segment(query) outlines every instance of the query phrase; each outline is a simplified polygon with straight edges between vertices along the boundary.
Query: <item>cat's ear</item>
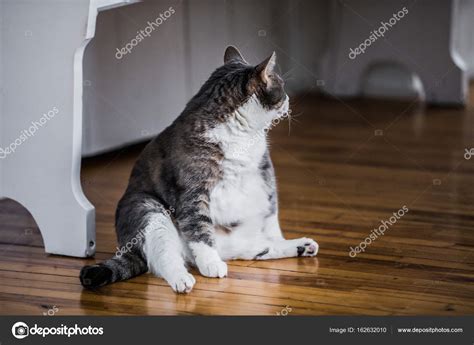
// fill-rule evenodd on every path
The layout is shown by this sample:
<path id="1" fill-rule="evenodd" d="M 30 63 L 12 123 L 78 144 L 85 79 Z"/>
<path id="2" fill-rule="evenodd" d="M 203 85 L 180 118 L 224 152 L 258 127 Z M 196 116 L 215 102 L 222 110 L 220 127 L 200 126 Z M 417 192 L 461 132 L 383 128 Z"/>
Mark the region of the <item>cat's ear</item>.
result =
<path id="1" fill-rule="evenodd" d="M 263 81 L 267 84 L 270 84 L 270 80 L 269 76 L 273 73 L 276 63 L 276 54 L 277 53 L 273 52 L 270 57 L 269 57 L 263 61 L 263 62 L 256 66 L 256 70 L 260 77 L 262 81 Z"/>
<path id="2" fill-rule="evenodd" d="M 226 64 L 233 60 L 236 60 L 245 64 L 247 64 L 247 63 L 241 54 L 236 47 L 232 46 L 228 46 L 225 51 L 224 58 L 224 63 Z"/>

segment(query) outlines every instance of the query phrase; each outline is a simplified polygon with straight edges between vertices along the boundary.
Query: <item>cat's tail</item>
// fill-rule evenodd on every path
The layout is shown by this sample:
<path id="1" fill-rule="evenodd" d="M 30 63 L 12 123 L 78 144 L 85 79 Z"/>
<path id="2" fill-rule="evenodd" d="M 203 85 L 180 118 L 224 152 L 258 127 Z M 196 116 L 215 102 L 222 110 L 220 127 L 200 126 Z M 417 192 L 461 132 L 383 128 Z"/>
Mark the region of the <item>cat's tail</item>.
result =
<path id="1" fill-rule="evenodd" d="M 80 274 L 80 280 L 82 285 L 86 288 L 93 289 L 115 282 L 129 279 L 133 277 L 147 272 L 148 268 L 146 263 L 142 256 L 135 253 L 124 253 L 120 256 L 117 255 L 110 259 L 98 264 L 82 267 Z"/>

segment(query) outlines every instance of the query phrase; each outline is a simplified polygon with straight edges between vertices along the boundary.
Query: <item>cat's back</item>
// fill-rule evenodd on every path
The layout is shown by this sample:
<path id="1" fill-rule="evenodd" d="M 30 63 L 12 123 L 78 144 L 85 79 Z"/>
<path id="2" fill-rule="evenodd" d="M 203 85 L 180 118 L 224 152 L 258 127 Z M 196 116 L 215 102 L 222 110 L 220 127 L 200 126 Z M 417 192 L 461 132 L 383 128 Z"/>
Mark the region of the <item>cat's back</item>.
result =
<path id="1" fill-rule="evenodd" d="M 174 145 L 173 142 L 174 122 L 173 124 L 164 129 L 163 131 L 148 143 L 138 157 L 133 167 L 130 178 L 127 192 L 150 192 L 154 190 L 160 176 L 164 163 L 168 157 Z"/>

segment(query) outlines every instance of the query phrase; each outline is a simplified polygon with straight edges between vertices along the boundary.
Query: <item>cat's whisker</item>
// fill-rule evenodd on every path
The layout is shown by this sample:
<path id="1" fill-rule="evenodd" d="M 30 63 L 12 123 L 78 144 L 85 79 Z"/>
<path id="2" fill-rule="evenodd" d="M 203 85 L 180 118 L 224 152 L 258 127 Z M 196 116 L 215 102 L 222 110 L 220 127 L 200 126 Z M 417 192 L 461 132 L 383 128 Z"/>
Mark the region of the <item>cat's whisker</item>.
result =
<path id="1" fill-rule="evenodd" d="M 288 136 L 292 135 L 291 134 L 291 125 L 292 117 L 291 110 L 289 110 L 285 115 L 288 119 Z"/>
<path id="2" fill-rule="evenodd" d="M 295 118 L 303 115 L 303 112 L 295 113 L 297 114 L 292 113 L 291 109 L 290 109 L 282 116 L 288 119 L 288 135 L 291 135 L 291 126 L 292 122 L 296 123 L 297 124 L 301 124 L 301 122 Z"/>
<path id="3" fill-rule="evenodd" d="M 301 121 L 300 121 L 296 119 L 292 118 L 292 121 L 296 123 L 297 124 L 301 124 Z"/>
<path id="4" fill-rule="evenodd" d="M 302 111 L 295 114 L 290 115 L 294 118 L 296 118 L 301 116 L 305 113 Z"/>

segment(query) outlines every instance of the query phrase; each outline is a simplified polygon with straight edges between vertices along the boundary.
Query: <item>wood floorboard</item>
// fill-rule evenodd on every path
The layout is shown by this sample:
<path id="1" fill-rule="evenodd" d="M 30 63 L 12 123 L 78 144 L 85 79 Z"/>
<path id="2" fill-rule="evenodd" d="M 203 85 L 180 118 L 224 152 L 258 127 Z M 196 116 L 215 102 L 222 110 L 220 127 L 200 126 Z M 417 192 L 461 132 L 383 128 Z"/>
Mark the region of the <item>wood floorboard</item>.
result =
<path id="1" fill-rule="evenodd" d="M 85 194 L 96 207 L 97 235 L 97 253 L 95 258 L 79 259 L 45 254 L 40 233 L 32 217 L 17 203 L 8 199 L 0 201 L 0 315 L 43 315 L 55 306 L 58 315 L 275 315 L 288 306 L 292 315 L 472 315 L 474 310 L 474 160 L 464 160 L 464 149 L 472 147 L 474 142 L 474 105 L 466 108 L 426 108 L 419 104 L 373 100 L 333 101 L 312 95 L 305 95 L 293 100 L 295 117 L 290 132 L 286 122 L 273 129 L 271 135 L 272 156 L 277 174 L 281 225 L 287 238 L 312 237 L 320 244 L 320 252 L 316 258 L 300 258 L 266 261 L 234 261 L 229 263 L 229 277 L 221 280 L 205 278 L 191 270 L 198 282 L 190 295 L 175 295 L 162 279 L 147 274 L 94 291 L 83 291 L 78 279 L 79 270 L 84 264 L 106 259 L 115 253 L 114 213 L 116 204 L 126 186 L 130 169 L 144 144 L 139 144 L 83 161 L 81 178 Z M 349 256 L 350 248 L 356 246 L 385 220 L 405 205 L 410 210 L 355 258 Z"/>

